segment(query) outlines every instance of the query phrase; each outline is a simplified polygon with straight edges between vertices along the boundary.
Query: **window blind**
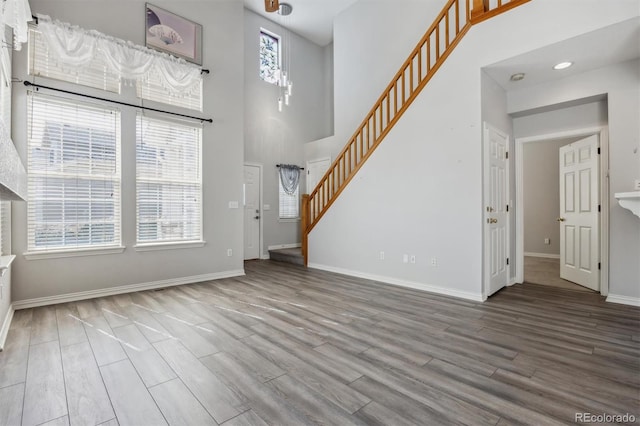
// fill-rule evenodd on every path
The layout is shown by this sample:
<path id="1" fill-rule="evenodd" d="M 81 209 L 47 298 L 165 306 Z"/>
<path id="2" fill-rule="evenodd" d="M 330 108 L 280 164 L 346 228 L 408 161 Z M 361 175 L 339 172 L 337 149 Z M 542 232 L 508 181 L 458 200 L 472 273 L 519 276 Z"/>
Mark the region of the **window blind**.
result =
<path id="1" fill-rule="evenodd" d="M 202 112 L 203 108 L 202 95 L 202 79 L 197 86 L 199 86 L 186 93 L 180 94 L 172 94 L 164 87 L 160 78 L 156 73 L 151 73 L 148 78 L 136 81 L 136 92 L 138 97 L 142 99 L 154 101 L 166 104 Z"/>
<path id="2" fill-rule="evenodd" d="M 30 75 L 45 77 L 90 87 L 116 93 L 120 93 L 121 86 L 119 76 L 113 72 L 111 72 L 104 61 L 97 58 L 92 59 L 89 64 L 79 69 L 61 66 L 63 65 L 57 60 L 54 52 L 49 49 L 41 33 L 35 27 L 31 27 L 29 34 L 29 59 L 28 67 Z"/>
<path id="3" fill-rule="evenodd" d="M 174 242 L 193 242 L 202 240 L 202 188 L 201 153 L 202 127 L 144 116 L 138 113 L 137 120 L 136 158 L 137 244 L 169 243 Z"/>
<path id="4" fill-rule="evenodd" d="M 291 195 L 287 194 L 285 191 L 280 178 L 278 178 L 279 188 L 279 219 L 295 219 L 299 218 L 299 185 L 296 187 L 295 192 Z"/>
<path id="5" fill-rule="evenodd" d="M 29 94 L 28 121 L 28 250 L 32 252 L 51 250 L 119 246 L 121 242 L 120 204 L 121 194 L 120 147 L 120 112 L 114 109 L 37 94 Z"/>

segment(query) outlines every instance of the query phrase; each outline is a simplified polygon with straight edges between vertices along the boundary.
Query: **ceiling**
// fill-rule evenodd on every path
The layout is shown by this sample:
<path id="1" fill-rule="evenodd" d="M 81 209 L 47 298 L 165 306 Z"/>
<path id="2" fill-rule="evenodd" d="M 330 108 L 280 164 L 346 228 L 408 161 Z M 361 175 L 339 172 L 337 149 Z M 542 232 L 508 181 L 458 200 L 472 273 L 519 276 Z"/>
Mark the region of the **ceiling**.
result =
<path id="1" fill-rule="evenodd" d="M 296 33 L 321 46 L 325 46 L 333 41 L 333 22 L 335 17 L 341 12 L 358 0 L 285 0 L 285 2 L 290 4 L 293 8 L 292 14 L 286 17 L 281 16 L 277 13 L 266 13 L 264 0 L 244 0 L 244 4 L 246 8 Z"/>
<path id="2" fill-rule="evenodd" d="M 497 83 L 507 91 L 520 89 L 578 74 L 612 64 L 640 58 L 640 18 L 634 18 L 622 22 L 520 55 L 483 68 Z M 563 61 L 570 61 L 574 64 L 569 68 L 562 70 L 553 70 L 552 66 Z M 515 82 L 510 81 L 510 76 L 517 73 L 525 73 L 525 79 Z"/>

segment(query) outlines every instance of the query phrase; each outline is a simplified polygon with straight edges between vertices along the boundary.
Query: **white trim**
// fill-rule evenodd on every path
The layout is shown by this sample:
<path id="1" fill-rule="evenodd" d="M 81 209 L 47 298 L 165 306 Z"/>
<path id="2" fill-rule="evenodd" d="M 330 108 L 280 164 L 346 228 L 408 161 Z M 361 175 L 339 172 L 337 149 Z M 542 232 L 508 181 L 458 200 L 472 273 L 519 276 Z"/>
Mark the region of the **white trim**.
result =
<path id="1" fill-rule="evenodd" d="M 552 259 L 560 259 L 560 255 L 558 254 L 537 253 L 533 252 L 524 252 L 524 256 L 527 257 L 547 258 Z"/>
<path id="2" fill-rule="evenodd" d="M 15 310 L 13 304 L 10 304 L 8 310 L 1 327 L 0 328 L 0 352 L 3 351 L 6 340 L 14 313 Z"/>
<path id="3" fill-rule="evenodd" d="M 600 174 L 600 203 L 601 207 L 600 220 L 600 261 L 601 265 L 600 278 L 600 293 L 604 296 L 608 295 L 609 287 L 609 183 L 608 177 L 609 173 L 609 142 L 607 126 L 600 126 L 525 137 L 515 139 L 516 208 L 516 271 L 515 278 L 517 283 L 524 283 L 524 213 L 521 207 L 524 203 L 523 184 L 523 155 L 525 143 L 540 142 L 573 137 L 585 137 L 596 134 L 599 136 L 599 142 L 601 151 L 599 164 Z"/>
<path id="4" fill-rule="evenodd" d="M 243 166 L 250 166 L 259 168 L 259 176 L 260 180 L 259 191 L 259 204 L 258 202 L 259 210 L 259 258 L 263 259 L 266 255 L 268 260 L 268 254 L 263 253 L 264 235 L 264 208 L 263 204 L 264 196 L 263 197 L 264 190 L 264 186 L 263 165 L 259 163 L 248 162 L 244 162 Z M 243 232 L 244 230 L 244 216 L 245 212 L 244 207 L 245 202 L 244 195 L 244 190 L 243 192 L 243 200 L 242 204 L 243 216 Z M 244 241 L 243 244 L 243 260 L 247 260 L 244 255 Z M 244 177 L 243 179 L 243 189 L 244 187 Z"/>
<path id="5" fill-rule="evenodd" d="M 296 218 L 279 218 L 278 221 L 280 223 L 291 223 L 300 222 L 300 217 Z"/>
<path id="6" fill-rule="evenodd" d="M 206 246 L 206 241 L 192 241 L 188 242 L 177 242 L 163 243 L 141 244 L 134 246 L 134 249 L 139 252 L 144 252 L 162 250 L 180 249 L 191 248 L 200 248 Z"/>
<path id="7" fill-rule="evenodd" d="M 94 298 L 141 291 L 175 286 L 202 282 L 245 275 L 244 269 L 240 269 L 194 276 L 170 279 L 159 281 L 135 284 L 80 292 L 16 301 L 12 304 L 16 310 L 70 302 Z"/>
<path id="8" fill-rule="evenodd" d="M 633 306 L 640 307 L 640 298 L 625 296 L 619 295 L 615 295 L 610 293 L 606 298 L 606 302 L 622 304 Z"/>
<path id="9" fill-rule="evenodd" d="M 117 254 L 124 252 L 126 246 L 119 246 L 115 247 L 86 248 L 69 250 L 53 250 L 38 252 L 27 252 L 23 253 L 26 260 L 35 260 L 55 258 L 63 258 L 76 257 L 100 255 Z"/>
<path id="10" fill-rule="evenodd" d="M 261 255 L 260 260 L 268 260 L 270 259 L 270 255 L 268 253 L 266 254 Z"/>
<path id="11" fill-rule="evenodd" d="M 274 250 L 292 248 L 299 248 L 301 247 L 301 243 L 294 243 L 290 244 L 286 244 L 274 245 L 268 246 L 268 250 Z"/>
<path id="12" fill-rule="evenodd" d="M 392 277 L 382 276 L 356 271 L 330 266 L 313 263 L 309 263 L 308 266 L 310 268 L 361 278 L 392 285 L 414 289 L 432 293 L 460 298 L 477 302 L 483 302 L 487 298 L 481 293 L 476 293 L 460 291 L 438 286 L 431 285 L 412 281 L 403 280 Z"/>

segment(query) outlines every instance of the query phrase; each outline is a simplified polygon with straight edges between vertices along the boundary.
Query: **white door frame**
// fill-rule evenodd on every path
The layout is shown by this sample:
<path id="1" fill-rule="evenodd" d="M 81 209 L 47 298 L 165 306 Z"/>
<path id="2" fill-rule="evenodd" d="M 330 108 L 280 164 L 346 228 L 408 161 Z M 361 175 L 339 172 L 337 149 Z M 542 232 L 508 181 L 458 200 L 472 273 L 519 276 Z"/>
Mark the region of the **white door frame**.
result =
<path id="1" fill-rule="evenodd" d="M 609 285 L 609 193 L 609 150 L 608 127 L 603 126 L 572 130 L 515 139 L 516 206 L 516 270 L 515 283 L 523 283 L 524 279 L 524 213 L 522 207 L 524 202 L 523 173 L 523 160 L 524 144 L 565 138 L 586 137 L 593 135 L 599 135 L 600 153 L 600 169 L 599 173 L 600 201 L 601 208 L 599 225 L 600 239 L 600 261 L 601 265 L 600 276 L 600 293 L 604 296 L 608 295 Z"/>
<path id="2" fill-rule="evenodd" d="M 488 139 L 486 136 L 488 130 L 491 129 L 495 132 L 505 136 L 507 145 L 505 149 L 509 152 L 511 135 L 508 133 L 494 126 L 488 122 L 484 121 L 482 130 L 483 134 L 482 140 L 483 164 L 483 191 L 482 198 L 483 202 L 482 206 L 483 240 L 483 284 L 482 286 L 483 300 L 488 299 L 490 288 L 490 265 L 487 263 L 491 260 L 488 256 L 490 251 L 489 244 L 489 237 L 487 231 L 486 220 L 487 216 L 486 207 L 487 203 L 486 198 L 487 186 L 489 183 L 485 175 L 488 160 L 486 157 Z M 506 188 L 505 192 L 510 211 L 512 211 L 510 196 L 510 162 L 507 158 L 506 163 L 506 178 L 505 182 Z M 511 224 L 510 213 L 507 213 L 506 236 L 506 255 L 510 258 L 511 248 Z M 506 267 L 506 278 L 505 287 L 509 286 L 513 284 L 511 277 L 511 261 Z"/>
<path id="3" fill-rule="evenodd" d="M 244 166 L 248 166 L 257 167 L 259 170 L 260 185 L 259 186 L 259 248 L 259 259 L 268 259 L 268 253 L 266 256 L 263 252 L 263 218 L 264 212 L 262 203 L 264 199 L 263 196 L 263 165 L 259 163 L 248 162 L 244 162 Z M 245 195 L 243 190 L 243 198 L 242 202 L 243 212 L 243 260 L 244 258 L 244 213 L 245 215 L 244 207 L 245 201 L 244 197 Z M 243 184 L 244 186 L 244 179 Z"/>

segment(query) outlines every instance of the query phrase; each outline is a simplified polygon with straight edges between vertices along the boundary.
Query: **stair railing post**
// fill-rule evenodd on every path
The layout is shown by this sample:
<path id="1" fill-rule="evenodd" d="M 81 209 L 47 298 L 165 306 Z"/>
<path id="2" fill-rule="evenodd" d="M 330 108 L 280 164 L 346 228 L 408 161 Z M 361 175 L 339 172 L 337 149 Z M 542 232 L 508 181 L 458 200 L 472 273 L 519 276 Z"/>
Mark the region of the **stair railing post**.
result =
<path id="1" fill-rule="evenodd" d="M 310 199 L 309 194 L 303 194 L 302 197 L 301 220 L 301 231 L 302 239 L 301 237 L 302 253 L 304 261 L 304 265 L 307 266 L 308 252 L 308 228 L 310 221 Z"/>
<path id="2" fill-rule="evenodd" d="M 489 7 L 486 3 L 488 3 L 488 0 L 473 0 L 472 8 L 471 13 L 471 17 L 470 15 L 471 20 L 475 20 L 476 19 L 487 11 L 488 11 Z"/>

